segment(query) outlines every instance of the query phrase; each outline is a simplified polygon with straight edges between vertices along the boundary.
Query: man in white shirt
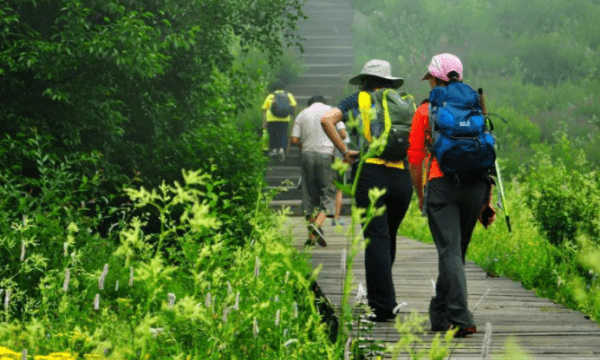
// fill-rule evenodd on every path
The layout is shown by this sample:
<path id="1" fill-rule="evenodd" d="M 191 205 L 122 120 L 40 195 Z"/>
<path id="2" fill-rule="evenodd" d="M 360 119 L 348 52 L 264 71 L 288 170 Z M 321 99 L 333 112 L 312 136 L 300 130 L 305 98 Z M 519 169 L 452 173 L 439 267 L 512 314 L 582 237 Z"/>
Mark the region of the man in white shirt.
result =
<path id="1" fill-rule="evenodd" d="M 326 244 L 321 227 L 326 217 L 326 211 L 333 208 L 332 199 L 329 192 L 334 173 L 331 167 L 333 159 L 334 146 L 322 128 L 320 118 L 332 107 L 325 104 L 325 99 L 319 95 L 315 95 L 308 100 L 308 107 L 299 113 L 295 120 L 291 136 L 291 143 L 298 146 L 301 151 L 302 204 L 304 213 L 309 222 L 309 239 L 305 245 L 314 245 L 315 242 L 325 248 Z"/>

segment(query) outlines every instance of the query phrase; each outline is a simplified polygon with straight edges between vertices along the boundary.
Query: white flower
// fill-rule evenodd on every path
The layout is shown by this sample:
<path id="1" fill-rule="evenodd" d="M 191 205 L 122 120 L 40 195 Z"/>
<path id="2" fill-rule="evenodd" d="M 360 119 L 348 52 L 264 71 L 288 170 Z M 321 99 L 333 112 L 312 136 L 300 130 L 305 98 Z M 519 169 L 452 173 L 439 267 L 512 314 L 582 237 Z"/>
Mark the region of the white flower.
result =
<path id="1" fill-rule="evenodd" d="M 94 304 L 94 310 L 99 310 L 99 305 L 100 295 L 98 294 L 95 295 Z"/>
<path id="2" fill-rule="evenodd" d="M 240 296 L 240 292 L 236 292 L 236 296 L 235 303 L 233 308 L 236 310 L 239 310 L 239 304 Z"/>
<path id="3" fill-rule="evenodd" d="M 260 269 L 261 262 L 258 256 L 256 256 L 255 259 L 255 264 L 254 275 L 257 279 L 259 277 Z"/>
<path id="4" fill-rule="evenodd" d="M 115 284 L 115 291 L 118 291 L 119 287 L 119 281 L 117 280 Z"/>
<path id="5" fill-rule="evenodd" d="M 63 285 L 63 291 L 66 292 L 68 291 L 68 287 L 70 280 L 70 269 L 67 268 L 65 271 L 65 277 Z"/>
<path id="6" fill-rule="evenodd" d="M 68 242 L 64 242 L 63 245 L 63 249 L 65 258 L 67 255 L 68 257 L 68 249 L 69 245 Z"/>
<path id="7" fill-rule="evenodd" d="M 175 294 L 171 293 L 169 293 L 167 294 L 169 307 L 172 308 L 174 305 L 176 298 Z"/>
<path id="8" fill-rule="evenodd" d="M 108 272 L 108 264 L 105 264 L 103 270 L 103 271 L 99 279 L 99 288 L 100 290 L 104 290 L 104 282 Z"/>
<path id="9" fill-rule="evenodd" d="M 4 310 L 7 311 L 9 306 L 10 298 L 12 291 L 13 290 L 7 289 L 5 294 L 4 305 Z"/>
<path id="10" fill-rule="evenodd" d="M 293 304 L 293 310 L 294 318 L 298 318 L 298 305 L 295 301 Z"/>
<path id="11" fill-rule="evenodd" d="M 21 261 L 22 263 L 25 259 L 26 249 L 26 245 L 23 241 L 21 248 L 20 262 Z"/>
<path id="12" fill-rule="evenodd" d="M 278 309 L 276 313 L 275 322 L 275 326 L 279 326 L 280 320 L 280 310 Z"/>
<path id="13" fill-rule="evenodd" d="M 361 302 L 366 298 L 367 294 L 362 283 L 359 283 L 358 287 L 357 294 L 356 298 L 357 302 Z"/>
<path id="14" fill-rule="evenodd" d="M 205 301 L 205 307 L 208 308 L 210 307 L 211 301 L 211 295 L 210 293 L 211 292 L 207 293 Z"/>
<path id="15" fill-rule="evenodd" d="M 345 275 L 346 271 L 346 260 L 347 258 L 346 249 L 343 249 L 342 251 L 341 266 L 341 270 L 343 275 Z"/>
<path id="16" fill-rule="evenodd" d="M 259 331 L 258 322 L 256 318 L 257 317 L 254 317 L 253 322 L 253 332 L 254 338 L 257 338 L 259 334 Z"/>
<path id="17" fill-rule="evenodd" d="M 227 280 L 228 294 L 231 294 L 232 292 L 232 287 L 230 282 L 228 281 Z"/>
<path id="18" fill-rule="evenodd" d="M 164 329 L 162 328 L 149 328 L 149 330 L 152 334 L 153 338 L 155 338 L 160 334 L 164 332 Z"/>
<path id="19" fill-rule="evenodd" d="M 22 360 L 27 360 L 28 352 L 27 348 L 26 350 L 25 348 L 22 352 Z"/>
<path id="20" fill-rule="evenodd" d="M 289 279 L 290 271 L 286 271 L 284 282 L 286 285 Z"/>
<path id="21" fill-rule="evenodd" d="M 276 295 L 274 299 L 274 302 L 279 302 L 280 300 L 278 295 Z"/>
<path id="22" fill-rule="evenodd" d="M 298 343 L 298 339 L 291 339 L 289 340 L 284 343 L 284 347 L 286 347 L 286 348 L 290 346 L 290 345 L 294 343 Z"/>
<path id="23" fill-rule="evenodd" d="M 229 310 L 229 308 L 225 307 L 223 310 L 223 315 L 222 319 L 223 323 L 226 323 L 227 321 Z"/>
<path id="24" fill-rule="evenodd" d="M 133 267 L 130 267 L 130 272 L 129 287 L 132 287 L 133 286 L 134 276 L 134 272 Z"/>

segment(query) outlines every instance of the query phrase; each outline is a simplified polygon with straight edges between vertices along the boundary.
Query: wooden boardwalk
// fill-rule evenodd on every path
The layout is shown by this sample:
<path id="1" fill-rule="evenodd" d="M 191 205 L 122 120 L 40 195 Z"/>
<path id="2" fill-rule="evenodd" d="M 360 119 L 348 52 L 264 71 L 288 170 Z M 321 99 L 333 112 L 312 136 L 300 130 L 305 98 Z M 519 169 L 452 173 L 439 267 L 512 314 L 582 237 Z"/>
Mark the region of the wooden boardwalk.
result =
<path id="1" fill-rule="evenodd" d="M 525 289 L 518 283 L 503 277 L 487 277 L 486 272 L 473 263 L 468 261 L 466 267 L 469 296 L 469 305 L 473 309 L 487 291 L 485 296 L 474 313 L 480 332 L 464 339 L 457 339 L 451 359 L 481 359 L 482 348 L 486 323 L 492 323 L 491 352 L 495 357 L 503 352 L 505 341 L 511 337 L 534 359 L 600 359 L 600 329 L 597 323 L 586 319 L 582 314 L 536 296 L 534 292 Z M 437 253 L 434 245 L 421 243 L 407 238 L 398 238 L 396 262 L 393 269 L 395 288 L 398 303 L 408 302 L 401 310 L 401 316 L 405 316 L 414 309 L 425 316 L 433 290 L 431 280 L 437 278 Z M 312 253 L 313 266 L 323 266 L 317 281 L 329 299 L 336 305 L 340 304 L 342 281 L 342 251 L 347 245 L 345 233 L 349 226 L 350 218 L 344 218 L 347 225 L 339 229 L 332 227 L 328 218 L 323 227 L 328 244 L 327 248 L 316 247 Z M 388 343 L 397 342 L 400 337 L 392 322 L 374 325 L 373 337 Z M 302 217 L 289 217 L 296 248 L 301 249 L 308 234 Z M 355 282 L 365 284 L 364 254 L 360 253 L 354 264 Z M 434 334 L 428 333 L 422 337 L 427 346 Z M 351 299 L 355 299 L 356 290 Z"/>

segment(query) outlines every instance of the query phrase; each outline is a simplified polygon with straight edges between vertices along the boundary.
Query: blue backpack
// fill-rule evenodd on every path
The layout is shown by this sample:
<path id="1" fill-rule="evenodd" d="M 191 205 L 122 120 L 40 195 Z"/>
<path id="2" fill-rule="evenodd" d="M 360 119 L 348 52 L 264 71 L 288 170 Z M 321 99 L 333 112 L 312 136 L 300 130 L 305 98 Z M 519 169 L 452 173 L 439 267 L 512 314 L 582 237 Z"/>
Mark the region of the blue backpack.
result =
<path id="1" fill-rule="evenodd" d="M 432 127 L 432 137 L 431 152 L 436 158 L 444 175 L 456 177 L 460 179 L 471 179 L 485 176 L 494 166 L 496 158 L 495 147 L 495 139 L 491 134 L 480 103 L 479 94 L 469 86 L 460 82 L 454 82 L 444 87 L 436 87 L 430 92 L 429 101 L 430 122 Z"/>

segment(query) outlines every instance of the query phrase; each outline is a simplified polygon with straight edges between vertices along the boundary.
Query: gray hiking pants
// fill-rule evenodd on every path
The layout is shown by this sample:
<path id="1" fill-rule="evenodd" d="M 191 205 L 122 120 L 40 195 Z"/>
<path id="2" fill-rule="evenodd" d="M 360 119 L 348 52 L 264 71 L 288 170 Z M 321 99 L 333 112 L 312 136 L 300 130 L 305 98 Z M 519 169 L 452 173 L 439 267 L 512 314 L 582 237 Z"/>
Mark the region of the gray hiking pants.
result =
<path id="1" fill-rule="evenodd" d="M 436 285 L 436 295 L 432 298 L 430 306 L 430 317 L 433 327 L 445 326 L 449 322 L 458 326 L 469 326 L 476 324 L 472 313 L 468 308 L 468 297 L 466 277 L 464 268 L 466 252 L 475 226 L 482 208 L 489 192 L 489 184 L 484 180 L 477 180 L 456 185 L 451 178 L 444 177 L 431 180 L 428 186 L 427 212 L 429 225 L 439 256 L 438 263 L 439 273 Z"/>
<path id="2" fill-rule="evenodd" d="M 302 199 L 302 206 L 304 215 L 311 216 L 315 212 L 331 212 L 334 200 L 330 195 L 330 187 L 332 183 L 333 170 L 331 169 L 332 161 L 332 155 L 322 153 L 306 151 L 302 151 L 301 156 Z"/>

